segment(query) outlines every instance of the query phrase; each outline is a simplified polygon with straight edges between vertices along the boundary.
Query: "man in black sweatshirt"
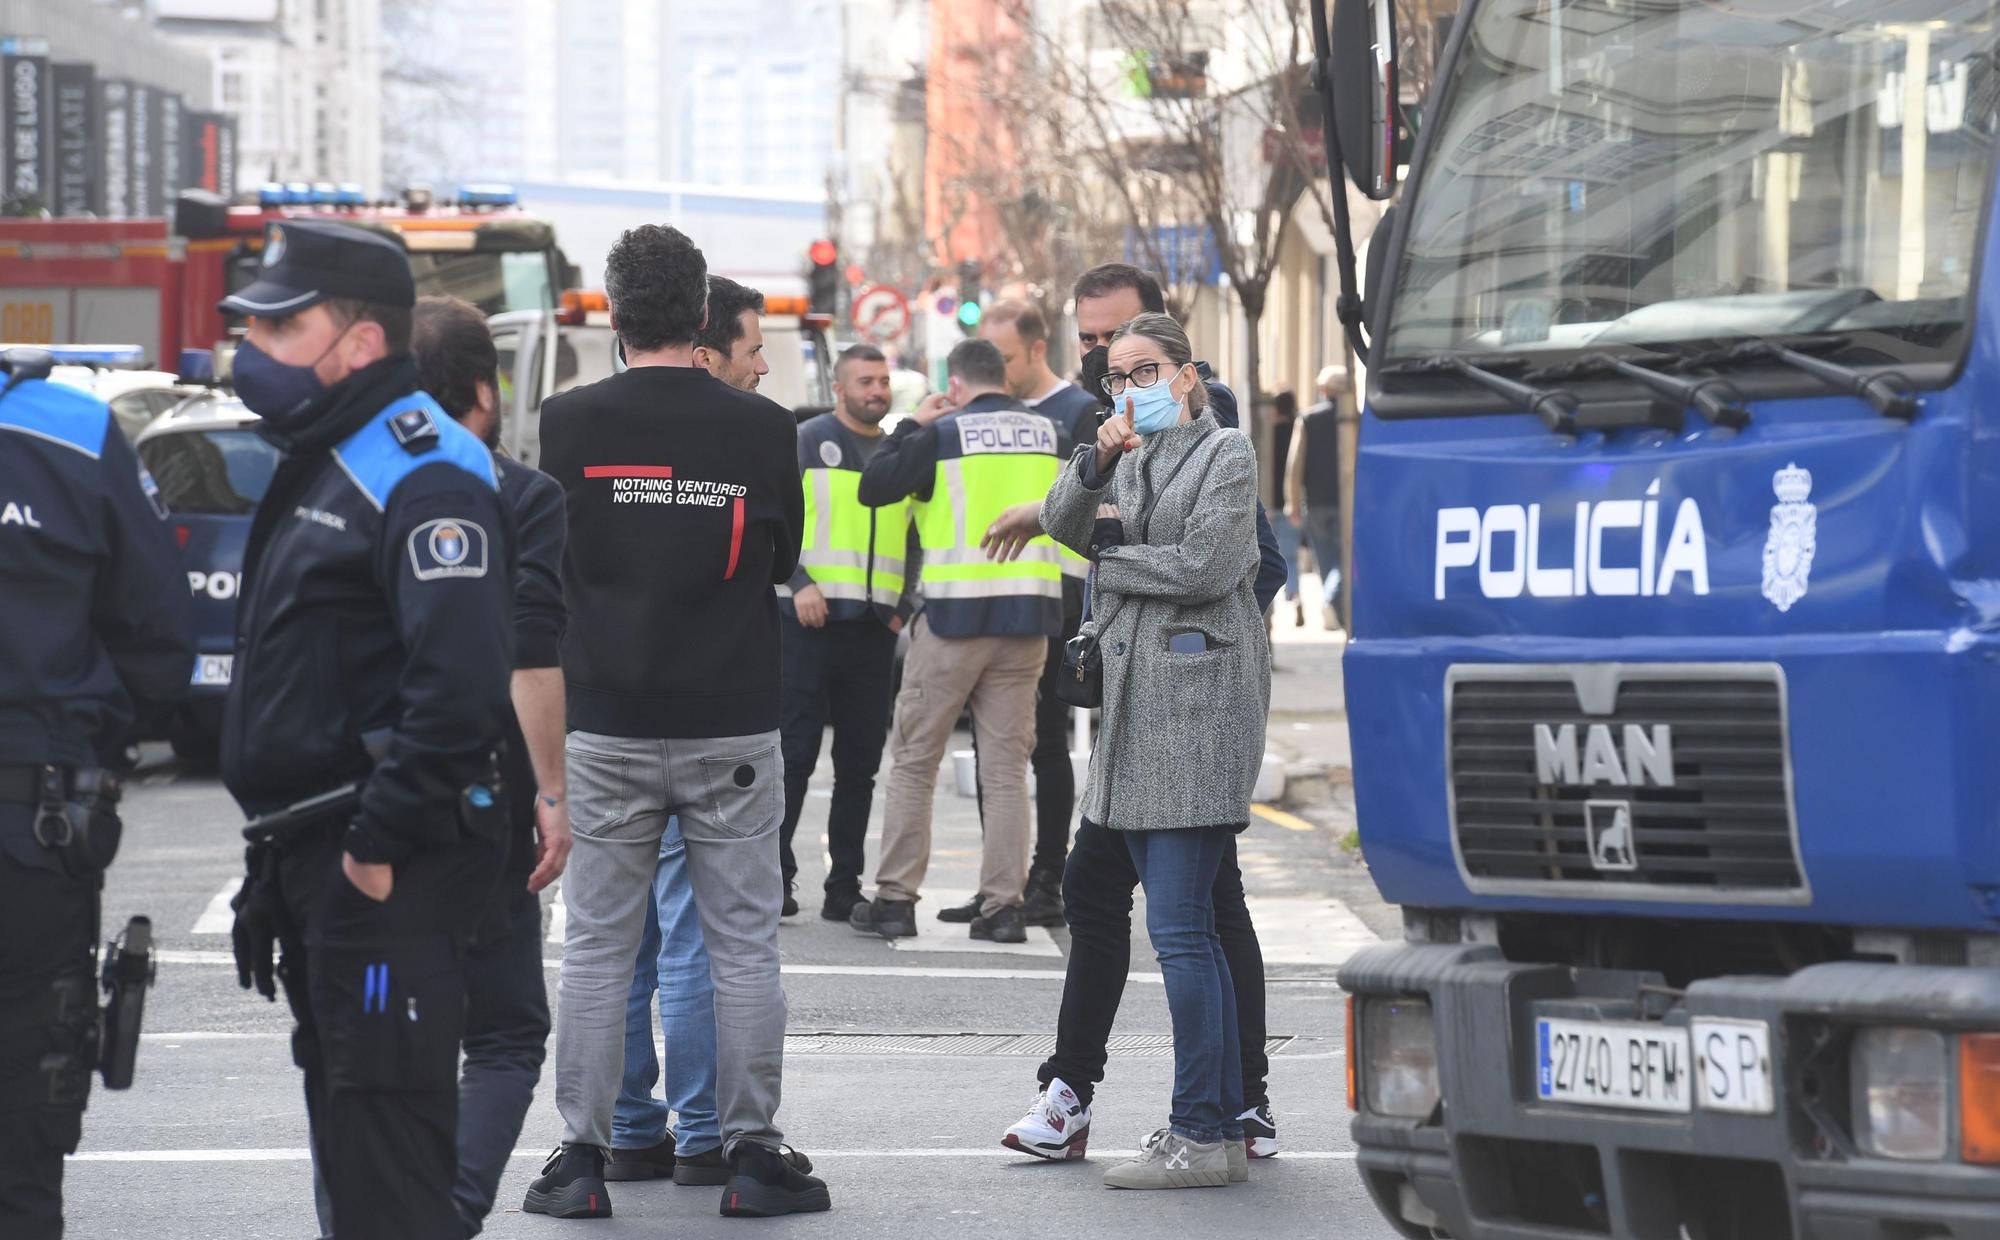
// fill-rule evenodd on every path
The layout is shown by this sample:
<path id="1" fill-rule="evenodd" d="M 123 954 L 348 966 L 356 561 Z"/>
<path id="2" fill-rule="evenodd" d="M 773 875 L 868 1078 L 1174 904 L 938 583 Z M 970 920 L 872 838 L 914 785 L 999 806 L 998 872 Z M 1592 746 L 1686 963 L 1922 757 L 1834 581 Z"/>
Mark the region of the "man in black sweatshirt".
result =
<path id="1" fill-rule="evenodd" d="M 788 581 L 799 557 L 803 519 L 793 417 L 770 400 L 722 383 L 696 364 L 694 353 L 707 310 L 707 273 L 701 252 L 675 228 L 646 225 L 625 233 L 606 258 L 605 285 L 629 370 L 551 398 L 542 407 L 542 466 L 566 492 L 570 534 L 561 574 L 569 620 L 561 651 L 568 692 L 567 789 L 575 842 L 563 888 L 568 915 L 557 1022 L 557 1104 L 565 1125 L 562 1144 L 526 1197 L 528 1212 L 599 1218 L 611 1213 L 602 1173 L 622 1067 L 626 1000 L 665 825 L 678 815 L 715 985 L 718 1110 L 732 1172 L 720 1202 L 724 1216 L 759 1216 L 828 1209 L 830 1196 L 804 1156 L 783 1151 L 774 1118 L 780 1099 L 786 1001 L 779 981 L 778 925 L 784 892 L 776 839 L 783 813 L 779 611 L 773 586 Z"/>
<path id="2" fill-rule="evenodd" d="M 465 957 L 467 991 L 459 1105 L 458 1172 L 452 1195 L 470 1233 L 477 1233 L 491 1210 L 540 1077 L 551 1026 L 542 959 L 542 909 L 537 893 L 561 876 L 571 845 L 564 781 L 564 694 L 558 651 L 564 618 L 559 571 L 566 532 L 564 495 L 553 479 L 502 452 L 498 355 L 485 315 L 474 305 L 456 297 L 428 296 L 418 299 L 412 324 L 412 348 L 422 389 L 492 451 L 501 505 L 512 527 L 517 553 L 512 587 L 514 656 L 502 775 L 508 790 L 508 841 L 502 881 L 492 893 Z"/>

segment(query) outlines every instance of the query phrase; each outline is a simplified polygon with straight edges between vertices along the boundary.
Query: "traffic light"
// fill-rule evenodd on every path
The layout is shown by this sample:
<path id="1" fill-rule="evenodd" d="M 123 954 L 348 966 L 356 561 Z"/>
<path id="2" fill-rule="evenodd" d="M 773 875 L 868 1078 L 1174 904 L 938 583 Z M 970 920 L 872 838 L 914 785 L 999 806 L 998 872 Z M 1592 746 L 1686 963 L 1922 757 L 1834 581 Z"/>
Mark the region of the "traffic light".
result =
<path id="1" fill-rule="evenodd" d="M 809 249 L 808 255 L 811 265 L 808 275 L 809 306 L 812 313 L 831 315 L 838 313 L 839 289 L 842 277 L 839 267 L 838 247 L 830 240 L 823 239 L 813 242 Z"/>
<path id="2" fill-rule="evenodd" d="M 958 269 L 959 288 L 957 320 L 968 336 L 974 334 L 983 317 L 980 283 L 981 269 L 977 261 L 968 259 L 960 262 Z"/>

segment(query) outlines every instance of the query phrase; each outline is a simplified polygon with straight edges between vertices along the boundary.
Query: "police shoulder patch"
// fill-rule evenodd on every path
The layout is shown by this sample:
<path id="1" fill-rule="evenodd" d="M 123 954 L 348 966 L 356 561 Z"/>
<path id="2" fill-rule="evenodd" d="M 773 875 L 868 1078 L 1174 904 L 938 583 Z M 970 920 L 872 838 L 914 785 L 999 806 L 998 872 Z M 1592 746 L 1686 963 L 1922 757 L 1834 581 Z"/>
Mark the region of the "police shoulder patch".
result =
<path id="1" fill-rule="evenodd" d="M 437 427 L 426 407 L 416 406 L 398 413 L 389 419 L 389 426 L 398 443 L 406 450 L 414 454 L 423 452 L 436 443 L 440 436 Z"/>
<path id="2" fill-rule="evenodd" d="M 465 519 L 445 517 L 424 522 L 413 529 L 408 540 L 408 551 L 415 580 L 422 581 L 450 578 L 482 578 L 488 571 L 489 543 L 486 531 L 477 523 Z"/>
<path id="3" fill-rule="evenodd" d="M 842 452 L 840 446 L 832 437 L 821 441 L 818 451 L 823 464 L 830 468 L 838 468 L 842 461 Z"/>

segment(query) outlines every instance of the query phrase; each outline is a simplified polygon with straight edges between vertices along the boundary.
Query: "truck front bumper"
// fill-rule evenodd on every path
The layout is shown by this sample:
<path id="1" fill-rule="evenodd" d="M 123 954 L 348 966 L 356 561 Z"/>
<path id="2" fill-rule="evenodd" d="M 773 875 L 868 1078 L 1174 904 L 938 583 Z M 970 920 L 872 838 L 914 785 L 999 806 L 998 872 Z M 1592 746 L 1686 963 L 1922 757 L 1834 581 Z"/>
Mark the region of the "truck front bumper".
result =
<path id="1" fill-rule="evenodd" d="M 1369 1113 L 1365 1101 L 1352 1126 L 1363 1181 L 1383 1214 L 1409 1237 L 1446 1233 L 1458 1240 L 1547 1240 L 1594 1235 L 1649 1240 L 1987 1240 L 2000 1237 L 2000 1168 L 1961 1162 L 1955 1121 L 1946 1155 L 1937 1161 L 1900 1161 L 1866 1155 L 1854 1140 L 1846 1048 L 1856 1030 L 1873 1026 L 1914 1026 L 1948 1031 L 2000 1030 L 2000 970 L 1850 962 L 1812 966 L 1785 977 L 1717 978 L 1693 984 L 1678 1002 L 1640 995 L 1640 986 L 1659 986 L 1657 974 L 1509 963 L 1493 945 L 1407 945 L 1371 947 L 1348 961 L 1340 980 L 1359 1003 L 1374 997 L 1425 997 L 1432 1006 L 1441 1104 L 1428 1118 L 1408 1121 Z M 1704 1016 L 1768 1023 L 1774 1108 L 1770 1114 L 1615 1110 L 1544 1101 L 1537 1092 L 1537 1014 L 1612 1021 L 1662 1020 L 1667 1026 Z M 1955 1053 L 1948 1093 L 1958 1097 Z M 1367 1072 L 1364 1045 L 1356 1071 Z"/>

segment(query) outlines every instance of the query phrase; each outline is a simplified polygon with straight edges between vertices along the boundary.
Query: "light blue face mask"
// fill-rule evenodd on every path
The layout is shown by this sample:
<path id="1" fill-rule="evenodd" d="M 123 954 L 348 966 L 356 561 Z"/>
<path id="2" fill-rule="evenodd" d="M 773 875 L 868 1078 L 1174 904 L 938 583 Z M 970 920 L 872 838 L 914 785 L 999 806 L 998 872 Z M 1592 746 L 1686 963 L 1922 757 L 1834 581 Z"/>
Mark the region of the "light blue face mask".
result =
<path id="1" fill-rule="evenodd" d="M 1171 391 L 1173 380 L 1177 378 L 1181 368 L 1176 368 L 1173 372 L 1161 375 L 1150 387 L 1127 387 L 1125 395 L 1131 399 L 1134 430 L 1140 435 L 1149 435 L 1169 428 L 1179 422 L 1184 406 L 1184 401 L 1175 397 Z"/>

